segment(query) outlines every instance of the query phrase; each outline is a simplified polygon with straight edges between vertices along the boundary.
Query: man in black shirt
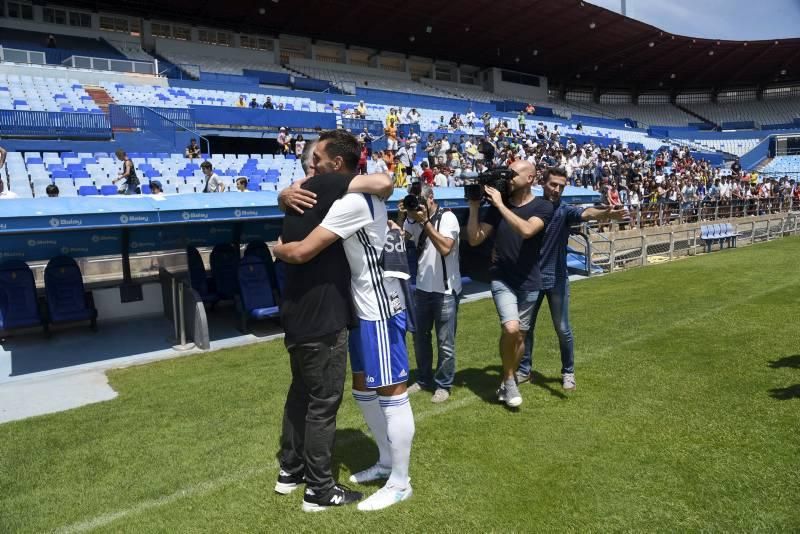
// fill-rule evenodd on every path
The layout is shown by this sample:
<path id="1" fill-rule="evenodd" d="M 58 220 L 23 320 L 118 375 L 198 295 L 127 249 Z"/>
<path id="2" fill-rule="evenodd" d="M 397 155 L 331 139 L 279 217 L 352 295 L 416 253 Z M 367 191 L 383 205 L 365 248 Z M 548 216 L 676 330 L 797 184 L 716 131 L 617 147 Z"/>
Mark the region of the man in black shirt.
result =
<path id="1" fill-rule="evenodd" d="M 510 185 L 511 193 L 506 204 L 497 189 L 486 186 L 486 193 L 491 206 L 483 219 L 479 220 L 480 201 L 471 201 L 467 229 L 470 246 L 478 246 L 489 237 L 494 235 L 494 245 L 490 273 L 492 293 L 502 326 L 500 349 L 503 366 L 502 382 L 497 392 L 498 400 L 513 408 L 520 406 L 522 401 L 514 374 L 522 355 L 524 340 L 531 323 L 531 314 L 542 286 L 539 264 L 539 254 L 546 225 L 553 215 L 553 204 L 542 198 L 534 198 L 531 189 L 537 172 L 532 164 L 524 159 L 511 164 L 510 169 L 515 172 Z"/>
<path id="2" fill-rule="evenodd" d="M 322 511 L 328 507 L 349 504 L 360 499 L 362 495 L 337 484 L 331 472 L 331 461 L 336 425 L 336 416 L 342 397 L 346 368 L 347 344 L 347 328 L 353 325 L 354 315 L 351 299 L 349 266 L 340 241 L 327 248 L 308 263 L 295 265 L 285 264 L 285 284 L 281 309 L 281 321 L 285 331 L 285 344 L 290 356 L 292 380 L 285 405 L 280 457 L 280 473 L 274 491 L 286 495 L 306 481 L 303 511 Z M 322 132 L 313 152 L 311 177 L 281 193 L 280 203 L 287 208 L 281 239 L 285 242 L 301 241 L 321 223 L 334 201 L 349 192 L 385 194 L 392 181 L 385 175 L 365 175 L 354 177 L 359 154 L 350 154 L 349 147 L 357 145 L 350 134 L 341 130 Z"/>

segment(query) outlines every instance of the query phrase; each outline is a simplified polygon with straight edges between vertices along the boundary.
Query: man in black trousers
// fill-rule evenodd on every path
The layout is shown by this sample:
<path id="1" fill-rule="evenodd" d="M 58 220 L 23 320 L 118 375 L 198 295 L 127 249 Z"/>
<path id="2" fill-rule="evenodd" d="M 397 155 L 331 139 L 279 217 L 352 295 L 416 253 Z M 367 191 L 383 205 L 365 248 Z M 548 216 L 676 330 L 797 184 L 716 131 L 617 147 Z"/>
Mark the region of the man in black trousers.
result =
<path id="1" fill-rule="evenodd" d="M 288 494 L 305 481 L 306 487 L 302 510 L 309 512 L 323 511 L 330 507 L 346 505 L 360 500 L 363 495 L 338 484 L 333 478 L 331 466 L 336 426 L 336 415 L 342 399 L 346 368 L 348 327 L 354 326 L 355 317 L 351 299 L 349 266 L 340 240 L 322 252 L 310 262 L 296 265 L 284 264 L 285 282 L 281 307 L 281 320 L 285 333 L 285 344 L 290 356 L 292 379 L 285 406 L 280 456 L 280 472 L 275 488 L 277 493 Z M 281 239 L 285 242 L 301 241 L 321 223 L 334 201 L 349 191 L 388 196 L 392 190 L 392 182 L 388 175 L 363 175 L 355 177 L 359 158 L 358 143 L 352 135 L 342 130 L 324 131 L 314 148 L 309 178 L 281 192 L 280 203 L 286 210 Z"/>

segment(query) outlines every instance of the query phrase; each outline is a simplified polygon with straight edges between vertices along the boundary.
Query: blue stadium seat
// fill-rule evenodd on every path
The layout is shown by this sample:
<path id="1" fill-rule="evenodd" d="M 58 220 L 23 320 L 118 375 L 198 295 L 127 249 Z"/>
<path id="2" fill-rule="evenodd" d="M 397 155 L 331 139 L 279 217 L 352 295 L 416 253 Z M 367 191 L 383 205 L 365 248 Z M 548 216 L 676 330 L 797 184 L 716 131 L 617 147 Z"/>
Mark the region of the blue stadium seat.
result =
<path id="1" fill-rule="evenodd" d="M 57 256 L 49 261 L 45 269 L 44 277 L 46 297 L 50 323 L 56 323 L 82 321 L 90 321 L 92 329 L 96 329 L 97 312 L 91 294 L 85 291 L 81 272 L 76 262 L 69 256 Z"/>
<path id="2" fill-rule="evenodd" d="M 274 292 L 264 260 L 257 255 L 251 254 L 243 257 L 239 263 L 238 270 L 238 276 L 239 294 L 236 299 L 237 307 L 240 317 L 240 328 L 242 332 L 248 332 L 248 320 L 253 319 L 258 320 L 277 317 L 279 313 L 279 308 L 274 297 Z"/>
<path id="3" fill-rule="evenodd" d="M 237 279 L 238 275 L 239 253 L 237 248 L 230 244 L 218 244 L 212 250 L 210 258 L 210 262 L 212 274 L 218 296 L 222 299 L 233 299 L 238 292 L 238 283 Z"/>
<path id="4" fill-rule="evenodd" d="M 244 256 L 248 256 L 252 255 L 261 258 L 264 263 L 267 270 L 272 288 L 274 289 L 276 301 L 280 302 L 280 292 L 274 262 L 270 251 L 267 244 L 263 241 L 250 241 L 247 246 L 244 253 Z"/>
<path id="5" fill-rule="evenodd" d="M 33 274 L 28 265 L 20 260 L 9 260 L 0 265 L 0 333 L 12 329 L 39 326 L 47 326 L 43 322 L 40 314 L 34 278 Z"/>
<path id="6" fill-rule="evenodd" d="M 118 194 L 119 191 L 117 186 L 115 185 L 103 185 L 100 190 L 100 194 L 104 196 L 110 196 Z"/>
<path id="7" fill-rule="evenodd" d="M 99 193 L 98 189 L 94 186 L 80 186 L 78 190 L 78 196 L 91 196 L 98 195 Z"/>
<path id="8" fill-rule="evenodd" d="M 195 247 L 187 247 L 187 262 L 190 284 L 193 290 L 197 291 L 202 301 L 207 304 L 213 305 L 220 300 L 209 284 L 209 280 L 207 276 L 202 258 Z"/>

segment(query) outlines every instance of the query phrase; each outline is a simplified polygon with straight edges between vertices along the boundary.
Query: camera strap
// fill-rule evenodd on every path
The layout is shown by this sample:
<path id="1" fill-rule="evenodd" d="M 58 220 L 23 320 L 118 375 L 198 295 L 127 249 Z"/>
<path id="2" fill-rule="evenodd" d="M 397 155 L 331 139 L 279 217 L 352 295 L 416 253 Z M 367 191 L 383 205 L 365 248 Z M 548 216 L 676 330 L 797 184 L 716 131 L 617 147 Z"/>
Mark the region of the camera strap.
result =
<path id="1" fill-rule="evenodd" d="M 435 228 L 438 234 L 439 231 L 441 219 L 444 213 L 449 210 L 438 208 L 432 217 L 429 218 L 430 222 Z M 422 230 L 417 246 L 417 258 L 421 258 L 423 252 L 427 245 L 428 237 L 424 230 L 424 224 Z M 442 271 L 443 285 L 446 292 L 450 290 L 445 259 L 437 250 L 436 252 L 440 259 L 442 267 Z"/>

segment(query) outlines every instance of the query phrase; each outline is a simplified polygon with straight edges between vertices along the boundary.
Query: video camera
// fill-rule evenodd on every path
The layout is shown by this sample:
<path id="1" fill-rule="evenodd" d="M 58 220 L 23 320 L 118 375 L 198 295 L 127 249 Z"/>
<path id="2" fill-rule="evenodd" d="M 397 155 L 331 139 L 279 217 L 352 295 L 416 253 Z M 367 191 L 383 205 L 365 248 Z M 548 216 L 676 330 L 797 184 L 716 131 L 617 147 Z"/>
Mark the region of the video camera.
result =
<path id="1" fill-rule="evenodd" d="M 464 179 L 464 198 L 469 201 L 482 200 L 486 200 L 485 190 L 485 186 L 489 186 L 499 191 L 505 202 L 511 194 L 511 181 L 516 174 L 516 171 L 505 167 L 501 167 L 473 176 L 466 176 Z"/>

